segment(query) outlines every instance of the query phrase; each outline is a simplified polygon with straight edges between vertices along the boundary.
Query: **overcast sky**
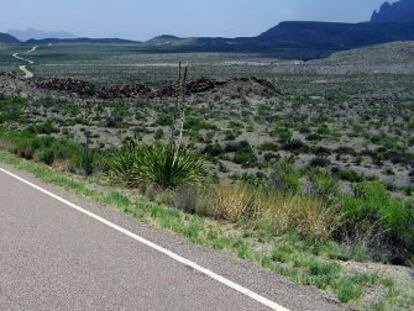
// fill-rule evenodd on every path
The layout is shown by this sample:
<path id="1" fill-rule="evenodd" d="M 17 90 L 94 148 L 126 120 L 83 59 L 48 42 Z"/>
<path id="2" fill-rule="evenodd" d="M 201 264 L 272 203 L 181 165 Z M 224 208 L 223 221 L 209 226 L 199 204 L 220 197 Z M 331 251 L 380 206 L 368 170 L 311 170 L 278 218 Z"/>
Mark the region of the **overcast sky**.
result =
<path id="1" fill-rule="evenodd" d="M 30 27 L 48 31 L 65 31 L 73 33 L 79 36 L 102 37 L 114 36 L 139 40 L 145 40 L 159 34 L 172 34 L 180 36 L 224 36 L 228 37 L 257 35 L 280 22 L 287 20 L 305 20 L 355 22 L 364 21 L 369 19 L 373 10 L 380 6 L 385 0 L 145 0 L 0 0 L 0 32 L 6 32 L 10 29 L 22 29 Z"/>

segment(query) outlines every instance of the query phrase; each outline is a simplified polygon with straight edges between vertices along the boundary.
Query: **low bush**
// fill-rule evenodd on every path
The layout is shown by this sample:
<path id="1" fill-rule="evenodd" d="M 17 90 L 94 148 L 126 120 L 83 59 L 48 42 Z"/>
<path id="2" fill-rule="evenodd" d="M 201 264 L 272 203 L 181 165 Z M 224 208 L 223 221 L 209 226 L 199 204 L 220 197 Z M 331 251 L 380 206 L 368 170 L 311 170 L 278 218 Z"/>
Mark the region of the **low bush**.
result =
<path id="1" fill-rule="evenodd" d="M 308 147 L 302 140 L 298 139 L 294 139 L 287 141 L 282 147 L 283 150 L 289 151 L 295 153 L 304 153 L 308 152 L 309 148 Z"/>
<path id="2" fill-rule="evenodd" d="M 329 203 L 333 203 L 337 200 L 339 193 L 339 188 L 336 180 L 330 172 L 326 169 L 316 168 L 308 172 L 308 176 L 310 189 L 308 189 L 308 192 L 313 195 L 320 198 Z"/>
<path id="3" fill-rule="evenodd" d="M 380 259 L 399 264 L 403 263 L 408 264 L 414 257 L 414 207 L 413 203 L 401 201 L 392 197 L 383 184 L 378 181 L 361 183 L 354 187 L 354 196 L 349 196 L 344 198 L 342 204 L 344 215 L 344 226 L 341 233 L 345 233 L 356 239 L 363 239 L 374 250 L 378 250 L 378 256 L 385 257 Z"/>
<path id="4" fill-rule="evenodd" d="M 309 164 L 310 168 L 321 167 L 323 168 L 328 166 L 332 163 L 331 162 L 327 157 L 322 156 L 319 156 L 312 158 Z"/>
<path id="5" fill-rule="evenodd" d="M 237 143 L 234 150 L 235 153 L 233 161 L 238 164 L 242 165 L 244 167 L 252 167 L 256 165 L 257 159 L 256 155 L 251 145 L 246 141 L 242 141 L 238 143 Z M 226 148 L 227 152 L 230 148 Z"/>
<path id="6" fill-rule="evenodd" d="M 293 164 L 285 160 L 281 160 L 273 163 L 272 171 L 269 178 L 269 186 L 272 191 L 283 193 L 295 193 L 299 191 L 301 186 L 301 182 L 300 180 L 301 176 L 299 171 L 295 168 Z"/>
<path id="7" fill-rule="evenodd" d="M 33 159 L 51 166 L 55 165 L 59 166 L 62 170 L 89 175 L 95 170 L 99 168 L 103 155 L 96 150 L 90 150 L 84 146 L 68 141 L 64 141 L 51 137 L 39 137 L 28 131 L 19 132 L 7 129 L 0 129 L 0 147 L 29 160 Z"/>
<path id="8" fill-rule="evenodd" d="M 212 157 L 218 156 L 224 153 L 224 148 L 218 143 L 213 143 L 215 144 L 210 144 L 206 146 L 203 152 L 203 153 Z"/>
<path id="9" fill-rule="evenodd" d="M 59 131 L 59 130 L 51 121 L 47 121 L 39 125 L 30 127 L 27 130 L 32 133 L 37 134 L 44 134 L 49 135 L 53 133 L 58 133 Z"/>

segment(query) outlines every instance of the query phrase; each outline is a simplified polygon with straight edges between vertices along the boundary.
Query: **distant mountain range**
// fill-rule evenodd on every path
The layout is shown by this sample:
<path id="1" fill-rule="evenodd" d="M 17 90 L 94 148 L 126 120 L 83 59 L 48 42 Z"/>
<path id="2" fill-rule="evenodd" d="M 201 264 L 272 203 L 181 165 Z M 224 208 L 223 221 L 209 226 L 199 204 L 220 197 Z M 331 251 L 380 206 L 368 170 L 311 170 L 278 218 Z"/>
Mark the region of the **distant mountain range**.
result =
<path id="1" fill-rule="evenodd" d="M 36 29 L 32 28 L 26 28 L 28 29 L 20 30 L 16 30 L 18 29 L 8 31 L 8 34 L 13 36 L 19 40 L 23 42 L 32 39 L 57 38 L 64 39 L 71 39 L 76 38 L 76 36 L 70 33 L 62 31 L 58 32 L 50 32 Z"/>
<path id="2" fill-rule="evenodd" d="M 51 38 L 47 38 L 45 39 L 31 39 L 24 42 L 26 44 L 137 44 L 141 42 L 129 40 L 117 38 L 75 38 L 69 39 Z"/>
<path id="3" fill-rule="evenodd" d="M 251 52 L 271 54 L 281 58 L 309 59 L 325 57 L 337 51 L 345 50 L 389 42 L 414 40 L 414 0 L 402 0 L 393 4 L 386 3 L 381 6 L 380 10 L 373 13 L 371 21 L 362 23 L 300 22 L 283 22 L 263 33 L 255 37 L 227 38 L 194 37 L 188 38 L 181 38 L 171 35 L 162 35 L 143 43 L 129 40 L 104 38 L 105 39 L 78 38 L 54 39 L 32 39 L 24 42 L 30 44 L 85 43 L 90 44 L 134 44 L 139 48 L 159 52 Z M 7 44 L 17 44 L 18 40 L 4 34 L 5 38 L 0 36 L 0 43 L 4 39 Z"/>

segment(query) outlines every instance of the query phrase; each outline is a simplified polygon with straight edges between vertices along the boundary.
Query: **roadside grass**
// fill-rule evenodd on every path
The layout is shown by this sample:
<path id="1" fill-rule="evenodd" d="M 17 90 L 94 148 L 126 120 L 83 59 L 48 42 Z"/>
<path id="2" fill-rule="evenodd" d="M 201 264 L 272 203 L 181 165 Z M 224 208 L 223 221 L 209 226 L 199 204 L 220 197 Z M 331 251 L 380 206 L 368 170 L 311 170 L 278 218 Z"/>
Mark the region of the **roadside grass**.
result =
<path id="1" fill-rule="evenodd" d="M 133 199 L 109 186 L 95 185 L 91 177 L 80 177 L 56 171 L 45 165 L 21 159 L 7 152 L 0 150 L 0 161 L 21 170 L 29 172 L 41 180 L 61 187 L 68 191 L 125 212 L 134 216 L 147 223 L 161 227 L 186 237 L 194 243 L 220 250 L 224 250 L 232 253 L 243 259 L 255 262 L 272 271 L 282 274 L 298 284 L 314 286 L 335 295 L 339 301 L 361 310 L 409 310 L 414 304 L 414 290 L 400 288 L 393 280 L 376 274 L 359 272 L 344 268 L 338 263 L 338 259 L 345 260 L 362 260 L 366 259 L 363 249 L 330 241 L 323 242 L 307 239 L 295 233 L 286 233 L 277 238 L 266 236 L 265 230 L 254 230 L 250 227 L 186 213 L 178 209 Z M 364 299 L 369 291 L 375 289 L 382 289 L 386 293 L 381 301 L 376 301 L 374 305 L 366 305 Z"/>

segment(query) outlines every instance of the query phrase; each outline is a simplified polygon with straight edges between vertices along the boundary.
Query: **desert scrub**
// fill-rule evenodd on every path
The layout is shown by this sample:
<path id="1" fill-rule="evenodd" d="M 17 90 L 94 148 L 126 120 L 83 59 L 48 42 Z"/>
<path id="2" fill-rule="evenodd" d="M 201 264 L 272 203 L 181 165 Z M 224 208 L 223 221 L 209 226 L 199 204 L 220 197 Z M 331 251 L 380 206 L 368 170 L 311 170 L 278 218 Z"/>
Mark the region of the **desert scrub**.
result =
<path id="1" fill-rule="evenodd" d="M 269 186 L 272 190 L 276 192 L 287 193 L 297 193 L 301 188 L 301 179 L 300 181 L 301 176 L 300 172 L 296 169 L 292 163 L 286 160 L 280 160 L 272 163 L 272 170 L 270 174 L 269 181 Z"/>
<path id="2" fill-rule="evenodd" d="M 144 187 L 154 185 L 164 189 L 187 185 L 200 185 L 206 176 L 204 160 L 199 154 L 184 147 L 177 149 L 174 145 L 157 142 L 151 145 L 145 145 L 134 141 L 130 141 L 110 155 L 105 164 L 105 171 L 112 179 L 125 184 L 131 187 Z"/>
<path id="3" fill-rule="evenodd" d="M 345 260 L 356 259 L 349 250 L 349 244 L 339 244 L 329 239 L 323 242 L 310 239 L 298 234 L 290 233 L 273 238 L 268 236 L 269 230 L 262 228 L 246 227 L 240 230 L 223 222 L 218 222 L 163 206 L 145 204 L 130 198 L 126 195 L 109 187 L 95 187 L 92 179 L 86 177 L 81 179 L 52 170 L 43 165 L 21 160 L 7 153 L 0 151 L 0 160 L 17 168 L 26 170 L 32 173 L 41 180 L 61 186 L 68 190 L 94 200 L 101 203 L 110 205 L 152 224 L 155 224 L 189 238 L 192 242 L 200 244 L 216 249 L 226 250 L 244 259 L 257 262 L 267 269 L 283 274 L 299 284 L 313 285 L 319 288 L 335 294 L 343 302 L 348 303 L 359 309 L 363 307 L 368 310 L 409 310 L 409 306 L 413 303 L 414 297 L 410 292 L 402 291 L 391 282 L 382 277 L 366 273 L 354 272 L 339 265 L 330 258 L 339 258 Z M 368 291 L 378 287 L 385 288 L 386 298 L 374 306 L 362 306 L 361 301 Z M 265 252 L 260 246 L 263 243 L 275 243 L 269 252 Z M 193 204 L 197 204 L 192 193 L 186 195 L 192 197 Z M 201 197 L 200 202 L 207 202 L 206 198 Z"/>
<path id="4" fill-rule="evenodd" d="M 402 201 L 392 197 L 383 184 L 376 182 L 366 182 L 355 185 L 353 196 L 345 196 L 342 202 L 344 217 L 344 223 L 340 233 L 365 242 L 374 251 L 374 255 L 380 260 L 397 264 L 412 264 L 414 259 L 414 203 Z"/>
<path id="5" fill-rule="evenodd" d="M 91 150 L 85 146 L 68 141 L 61 140 L 48 136 L 38 136 L 33 134 L 31 130 L 26 130 L 21 132 L 9 129 L 0 128 L 0 147 L 21 157 L 30 160 L 34 160 L 52 166 L 56 166 L 63 170 L 75 173 L 90 175 L 93 171 L 100 170 L 101 159 L 105 156 L 101 152 L 95 149 Z"/>

